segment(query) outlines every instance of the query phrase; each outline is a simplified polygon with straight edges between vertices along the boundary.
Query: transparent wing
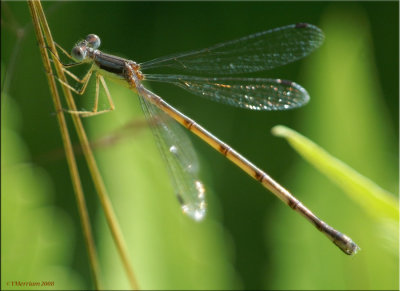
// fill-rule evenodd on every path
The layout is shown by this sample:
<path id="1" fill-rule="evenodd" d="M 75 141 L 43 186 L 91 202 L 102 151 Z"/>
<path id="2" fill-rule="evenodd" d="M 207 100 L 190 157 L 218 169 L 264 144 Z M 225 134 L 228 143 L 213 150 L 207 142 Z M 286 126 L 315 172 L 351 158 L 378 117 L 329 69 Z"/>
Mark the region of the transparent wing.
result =
<path id="1" fill-rule="evenodd" d="M 170 83 L 180 87 L 194 94 L 219 102 L 238 107 L 254 110 L 283 110 L 295 108 L 303 105 L 309 101 L 309 96 L 306 90 L 301 86 L 296 83 L 290 81 L 278 79 L 252 78 L 208 78 L 179 75 L 166 75 L 154 74 L 152 75 L 145 75 L 145 80 Z"/>
<path id="2" fill-rule="evenodd" d="M 168 170 L 177 198 L 181 205 L 182 211 L 198 222 L 203 219 L 206 213 L 205 190 L 202 182 L 198 180 L 198 163 L 196 154 L 193 149 L 191 142 L 181 126 L 170 117 L 147 100 L 147 98 L 141 96 L 140 99 L 143 111 L 149 122 L 158 147 L 163 158 L 166 163 Z"/>
<path id="3" fill-rule="evenodd" d="M 166 67 L 182 69 L 201 73 L 224 74 L 229 74 L 246 73 L 258 71 L 267 70 L 293 62 L 306 56 L 320 46 L 324 39 L 323 32 L 317 27 L 313 25 L 305 23 L 299 23 L 269 30 L 251 35 L 235 40 L 218 44 L 208 48 L 159 58 L 140 64 L 142 70 L 161 67 Z"/>

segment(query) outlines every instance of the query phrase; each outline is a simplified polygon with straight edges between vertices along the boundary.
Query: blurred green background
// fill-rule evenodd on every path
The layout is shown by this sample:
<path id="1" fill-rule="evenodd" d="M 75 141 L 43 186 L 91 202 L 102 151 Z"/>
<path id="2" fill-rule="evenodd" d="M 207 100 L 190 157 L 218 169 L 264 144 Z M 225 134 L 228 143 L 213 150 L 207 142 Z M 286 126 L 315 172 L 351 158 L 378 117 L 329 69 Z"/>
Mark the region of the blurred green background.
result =
<path id="1" fill-rule="evenodd" d="M 106 136 L 120 137 L 118 129 L 134 122 L 116 143 L 100 142 L 95 153 L 128 245 L 131 259 L 140 285 L 144 289 L 399 289 L 398 240 L 391 244 L 385 238 L 388 230 L 372 218 L 339 188 L 300 158 L 283 140 L 272 136 L 269 131 L 274 125 L 283 124 L 300 132 L 390 192 L 398 194 L 398 125 L 399 59 L 398 2 L 66 2 L 43 2 L 55 41 L 69 51 L 75 42 L 92 32 L 101 36 L 102 50 L 141 62 L 172 53 L 202 48 L 264 30 L 298 22 L 309 22 L 322 28 L 327 39 L 320 49 L 305 59 L 272 71 L 257 73 L 250 76 L 290 79 L 304 86 L 311 95 L 311 102 L 301 109 L 283 112 L 253 112 L 227 106 L 193 96 L 173 86 L 152 86 L 155 92 L 240 152 L 279 181 L 322 219 L 352 237 L 363 248 L 355 257 L 347 257 L 307 222 L 232 164 L 197 138 L 190 136 L 200 159 L 201 177 L 207 189 L 208 211 L 206 220 L 196 224 L 182 214 L 149 130 L 140 126 L 143 117 L 137 97 L 128 89 L 108 84 L 117 109 L 113 112 L 84 120 L 92 142 Z M 74 195 L 51 99 L 26 2 L 2 2 L 1 52 L 2 80 L 2 211 L 1 288 L 13 290 L 13 281 L 55 281 L 54 289 L 89 289 L 93 287 Z M 108 289 L 128 289 L 129 286 L 106 224 L 83 157 L 77 152 L 78 160 L 101 263 L 103 285 Z M 92 83 L 86 96 L 93 96 L 94 91 Z M 77 144 L 75 133 L 70 134 Z M 68 116 L 71 133 L 73 128 Z"/>

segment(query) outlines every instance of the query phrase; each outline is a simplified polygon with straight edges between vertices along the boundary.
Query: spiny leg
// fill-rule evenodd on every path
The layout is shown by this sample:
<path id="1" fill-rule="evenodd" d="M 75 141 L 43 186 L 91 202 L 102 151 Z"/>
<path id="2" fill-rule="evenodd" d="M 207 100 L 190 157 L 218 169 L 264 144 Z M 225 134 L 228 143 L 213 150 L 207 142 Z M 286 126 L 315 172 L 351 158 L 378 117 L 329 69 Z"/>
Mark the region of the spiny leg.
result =
<path id="1" fill-rule="evenodd" d="M 108 111 L 113 111 L 115 109 L 115 105 L 114 104 L 110 93 L 108 89 L 108 86 L 107 86 L 103 76 L 101 75 L 99 75 L 100 80 L 105 91 L 110 107 Z"/>
<path id="2" fill-rule="evenodd" d="M 59 78 L 57 77 L 56 77 L 59 82 L 65 87 L 69 89 L 75 93 L 82 96 L 85 92 L 89 83 L 91 77 L 93 73 L 94 68 L 93 64 L 92 66 L 85 75 L 82 79 L 80 79 L 72 73 L 67 70 L 68 69 L 63 68 L 63 71 L 73 78 L 73 79 L 82 84 L 81 88 L 79 90 L 73 87 Z M 76 110 L 62 109 L 66 112 L 74 114 L 79 114 L 80 111 Z M 86 110 L 81 113 L 86 114 Z"/>
<path id="3" fill-rule="evenodd" d="M 70 85 L 63 81 L 58 78 L 58 80 L 61 84 L 65 86 L 77 94 L 82 95 L 83 95 L 86 89 L 94 69 L 94 65 L 93 64 L 86 74 L 82 79 L 80 79 L 75 75 L 64 68 L 64 72 L 66 73 L 79 83 L 83 84 L 81 88 L 78 90 L 74 88 Z"/>
<path id="4" fill-rule="evenodd" d="M 96 74 L 96 93 L 95 97 L 94 104 L 92 111 L 68 111 L 69 113 L 82 115 L 80 116 L 84 117 L 88 117 L 104 113 L 111 111 L 113 111 L 115 108 L 112 98 L 105 81 L 103 76 L 97 73 Z M 107 109 L 102 110 L 98 111 L 99 95 L 100 91 L 99 86 L 99 82 L 101 82 L 102 86 L 103 87 L 107 97 L 108 102 L 110 107 Z"/>
<path id="5" fill-rule="evenodd" d="M 74 66 L 78 66 L 84 64 L 84 62 L 77 62 L 70 64 L 66 64 L 60 63 L 62 64 L 63 72 L 64 72 L 76 81 L 82 84 L 84 84 L 81 89 L 77 90 L 68 84 L 59 79 L 58 79 L 60 83 L 61 83 L 78 94 L 81 95 L 83 94 L 86 88 L 88 82 L 92 73 L 94 68 L 93 65 L 91 67 L 82 79 L 81 79 L 67 69 L 68 68 Z M 74 61 L 75 61 L 71 55 L 64 49 L 59 45 L 55 43 L 56 47 L 65 55 L 70 59 Z M 57 56 L 55 56 L 59 62 L 61 62 L 60 61 Z"/>
<path id="6" fill-rule="evenodd" d="M 67 69 L 65 68 L 63 68 L 63 71 L 76 81 L 82 84 L 86 81 L 87 76 L 91 70 L 92 72 L 93 70 L 93 68 L 91 67 L 82 79 L 81 79 Z"/>

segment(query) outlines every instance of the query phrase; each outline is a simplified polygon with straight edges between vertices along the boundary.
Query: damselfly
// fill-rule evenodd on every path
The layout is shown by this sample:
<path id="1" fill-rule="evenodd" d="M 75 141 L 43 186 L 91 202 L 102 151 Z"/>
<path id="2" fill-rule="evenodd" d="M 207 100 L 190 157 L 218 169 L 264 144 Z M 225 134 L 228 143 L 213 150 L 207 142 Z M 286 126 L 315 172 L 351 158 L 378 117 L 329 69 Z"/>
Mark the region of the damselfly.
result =
<path id="1" fill-rule="evenodd" d="M 81 80 L 65 68 L 65 72 L 83 86 L 78 90 L 61 81 L 66 86 L 78 94 L 83 94 L 94 71 L 96 76 L 96 93 L 93 111 L 70 111 L 71 113 L 89 116 L 115 109 L 103 76 L 121 81 L 130 88 L 138 93 L 144 113 L 149 120 L 159 149 L 167 163 L 178 199 L 181 204 L 183 212 L 196 220 L 202 220 L 206 213 L 205 188 L 197 177 L 197 165 L 196 156 L 188 139 L 177 122 L 182 125 L 225 156 L 249 175 L 258 181 L 286 204 L 303 216 L 347 254 L 355 254 L 359 248 L 349 237 L 336 230 L 318 218 L 297 199 L 268 175 L 226 144 L 195 122 L 171 106 L 160 97 L 143 86 L 142 81 L 153 81 L 174 84 L 194 94 L 231 105 L 252 110 L 284 110 L 299 107 L 308 102 L 309 96 L 304 88 L 293 82 L 280 79 L 221 77 L 218 76 L 267 70 L 293 62 L 308 55 L 322 44 L 324 36 L 320 29 L 311 24 L 301 23 L 273 29 L 251 35 L 235 40 L 215 45 L 205 49 L 167 56 L 138 64 L 130 60 L 104 53 L 99 50 L 100 38 L 92 33 L 75 45 L 70 55 L 60 47 L 62 51 L 77 62 L 63 67 L 91 63 L 91 68 Z M 161 67 L 173 68 L 197 73 L 213 75 L 213 77 L 201 77 L 185 75 L 159 74 L 144 74 L 142 71 Z M 100 82 L 104 89 L 111 108 L 98 111 L 99 87 Z"/>

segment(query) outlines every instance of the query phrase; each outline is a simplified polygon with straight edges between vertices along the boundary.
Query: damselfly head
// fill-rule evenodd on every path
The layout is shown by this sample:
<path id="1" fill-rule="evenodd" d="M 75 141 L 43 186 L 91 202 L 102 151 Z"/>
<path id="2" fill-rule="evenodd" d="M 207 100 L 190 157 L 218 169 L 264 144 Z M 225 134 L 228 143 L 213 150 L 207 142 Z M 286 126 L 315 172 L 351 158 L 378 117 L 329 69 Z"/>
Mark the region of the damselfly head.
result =
<path id="1" fill-rule="evenodd" d="M 89 34 L 85 39 L 89 47 L 96 49 L 100 47 L 101 42 L 100 37 L 94 34 Z"/>
<path id="2" fill-rule="evenodd" d="M 96 35 L 94 34 L 88 34 L 85 39 L 78 42 L 74 47 L 71 52 L 72 57 L 77 61 L 80 62 L 84 62 L 87 57 L 87 56 L 89 50 L 89 54 L 95 50 L 100 46 L 101 42 L 100 38 Z"/>
<path id="3" fill-rule="evenodd" d="M 81 43 L 77 45 L 72 49 L 71 54 L 71 55 L 76 61 L 81 62 L 85 60 L 87 53 L 87 47 L 83 45 L 82 46 L 82 41 Z"/>

